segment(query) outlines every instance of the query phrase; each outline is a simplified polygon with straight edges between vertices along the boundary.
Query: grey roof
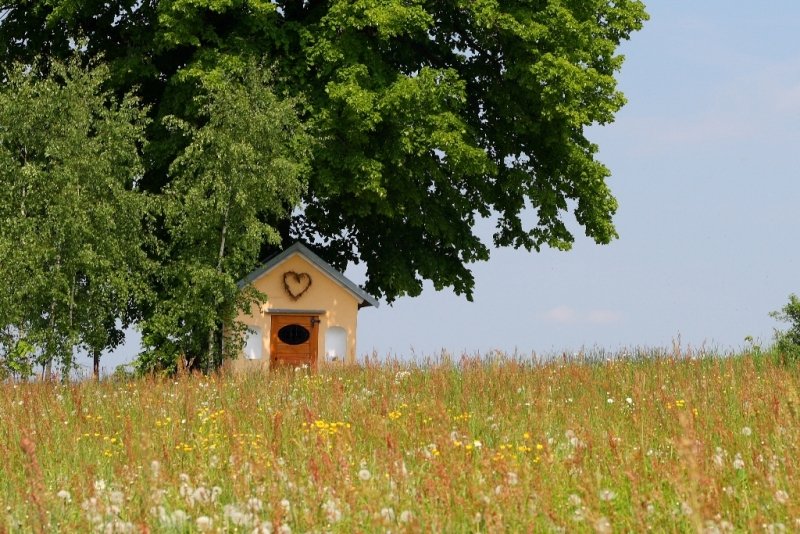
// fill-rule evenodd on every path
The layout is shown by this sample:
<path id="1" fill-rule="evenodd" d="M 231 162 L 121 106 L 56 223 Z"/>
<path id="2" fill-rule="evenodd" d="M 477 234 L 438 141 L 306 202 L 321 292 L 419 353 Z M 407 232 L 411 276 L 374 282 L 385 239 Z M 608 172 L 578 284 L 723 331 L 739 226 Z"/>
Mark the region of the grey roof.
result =
<path id="1" fill-rule="evenodd" d="M 242 287 L 254 281 L 295 253 L 300 254 L 311 263 L 333 279 L 361 301 L 359 307 L 370 305 L 377 308 L 379 305 L 379 301 L 347 278 L 340 272 L 334 268 L 300 242 L 296 242 L 282 252 L 266 261 L 244 278 L 238 282 L 238 286 Z"/>

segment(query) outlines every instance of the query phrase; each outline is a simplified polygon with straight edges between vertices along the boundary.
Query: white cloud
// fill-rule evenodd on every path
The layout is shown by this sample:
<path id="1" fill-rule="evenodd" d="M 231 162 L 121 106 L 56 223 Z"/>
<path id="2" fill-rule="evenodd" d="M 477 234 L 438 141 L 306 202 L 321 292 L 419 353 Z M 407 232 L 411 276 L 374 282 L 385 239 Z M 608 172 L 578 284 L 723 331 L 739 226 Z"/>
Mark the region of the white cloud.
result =
<path id="1" fill-rule="evenodd" d="M 560 305 L 550 310 L 543 314 L 544 318 L 550 321 L 560 323 L 571 323 L 576 321 L 577 317 L 577 313 L 569 307 L 565 305 Z"/>

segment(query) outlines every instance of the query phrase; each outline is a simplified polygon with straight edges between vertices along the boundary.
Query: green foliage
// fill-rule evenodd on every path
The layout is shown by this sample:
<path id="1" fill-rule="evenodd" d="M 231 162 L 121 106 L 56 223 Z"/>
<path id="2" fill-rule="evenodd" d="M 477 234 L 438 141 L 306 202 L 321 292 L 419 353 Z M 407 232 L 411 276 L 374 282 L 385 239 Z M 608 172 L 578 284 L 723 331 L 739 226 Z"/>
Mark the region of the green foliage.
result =
<path id="1" fill-rule="evenodd" d="M 278 98 L 270 88 L 268 72 L 251 63 L 239 71 L 226 72 L 221 69 L 200 80 L 205 90 L 193 102 L 204 125 L 198 127 L 175 116 L 167 116 L 162 121 L 165 126 L 183 137 L 186 146 L 170 165 L 170 181 L 160 198 L 159 214 L 166 232 L 155 283 L 160 289 L 149 313 L 141 325 L 146 350 L 139 362 L 139 370 L 163 369 L 172 372 L 182 356 L 190 367 L 210 368 L 221 363 L 223 344 L 230 356 L 240 349 L 241 325 L 232 324 L 239 311 L 249 311 L 252 304 L 262 302 L 264 297 L 251 288 L 240 289 L 236 283 L 256 266 L 263 243 L 279 246 L 280 234 L 269 222 L 285 217 L 297 205 L 306 186 L 305 177 L 312 142 L 295 110 L 301 102 L 294 98 Z M 226 343 L 218 342 L 222 325 L 226 325 Z"/>
<path id="2" fill-rule="evenodd" d="M 366 261 L 369 291 L 388 299 L 420 293 L 424 278 L 470 297 L 474 283 L 468 264 L 489 257 L 489 247 L 472 232 L 478 218 L 498 216 L 493 244 L 539 250 L 544 245 L 568 250 L 574 238 L 564 219 L 570 210 L 589 238 L 604 244 L 617 237 L 612 218 L 618 206 L 605 181 L 610 171 L 594 158 L 598 148 L 585 137 L 586 126 L 609 123 L 625 101 L 613 78 L 623 62 L 616 48 L 648 18 L 641 0 L 544 0 L 537 2 L 482 0 L 337 0 L 326 2 L 243 0 L 0 1 L 7 14 L 0 27 L 0 59 L 29 61 L 39 52 L 58 57 L 69 56 L 73 40 L 85 37 L 87 57 L 102 52 L 111 64 L 111 84 L 120 95 L 135 87 L 157 121 L 148 131 L 147 168 L 141 184 L 154 194 L 185 187 L 173 184 L 187 141 L 183 130 L 159 119 L 170 116 L 200 129 L 206 116 L 198 99 L 225 72 L 242 68 L 253 58 L 267 57 L 274 63 L 276 93 L 306 96 L 303 113 L 316 139 L 307 187 L 297 210 L 287 210 L 271 226 L 279 230 L 284 244 L 296 239 L 319 244 L 317 252 L 340 269 L 354 261 Z M 522 223 L 527 211 L 535 214 L 533 226 Z M 264 253 L 280 245 L 265 240 Z"/>
<path id="3" fill-rule="evenodd" d="M 770 313 L 770 316 L 782 322 L 789 323 L 790 327 L 787 331 L 775 330 L 775 344 L 774 348 L 784 361 L 800 361 L 800 299 L 794 294 L 790 294 L 788 303 L 781 309 Z"/>
<path id="4" fill-rule="evenodd" d="M 137 149 L 144 143 L 145 113 L 138 99 L 129 95 L 117 98 L 103 88 L 110 74 L 105 66 L 82 68 L 75 59 L 65 63 L 40 61 L 37 66 L 15 65 L 6 72 L 5 82 L 0 89 L 0 255 L 0 278 L 5 282 L 0 301 L 0 330 L 4 335 L 0 351 L 7 359 L 24 343 L 35 348 L 38 363 L 48 366 L 56 359 L 68 372 L 77 346 L 96 352 L 116 345 L 123 339 L 120 328 L 131 319 L 131 307 L 146 290 L 141 274 L 146 267 L 142 225 L 147 198 L 135 190 L 143 171 Z"/>

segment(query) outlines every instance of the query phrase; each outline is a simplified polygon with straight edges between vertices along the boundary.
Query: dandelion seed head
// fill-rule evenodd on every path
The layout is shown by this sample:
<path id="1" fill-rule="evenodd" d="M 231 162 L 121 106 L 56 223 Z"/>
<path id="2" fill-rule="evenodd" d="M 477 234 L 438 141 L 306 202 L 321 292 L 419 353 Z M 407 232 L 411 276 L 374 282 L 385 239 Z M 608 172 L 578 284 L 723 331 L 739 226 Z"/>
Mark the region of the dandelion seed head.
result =
<path id="1" fill-rule="evenodd" d="M 196 519 L 196 524 L 198 531 L 202 532 L 206 532 L 210 531 L 213 527 L 213 521 L 210 517 L 206 516 L 201 516 Z"/>
<path id="2" fill-rule="evenodd" d="M 600 517 L 595 521 L 594 526 L 596 532 L 600 534 L 607 534 L 612 532 L 611 522 L 605 517 Z"/>

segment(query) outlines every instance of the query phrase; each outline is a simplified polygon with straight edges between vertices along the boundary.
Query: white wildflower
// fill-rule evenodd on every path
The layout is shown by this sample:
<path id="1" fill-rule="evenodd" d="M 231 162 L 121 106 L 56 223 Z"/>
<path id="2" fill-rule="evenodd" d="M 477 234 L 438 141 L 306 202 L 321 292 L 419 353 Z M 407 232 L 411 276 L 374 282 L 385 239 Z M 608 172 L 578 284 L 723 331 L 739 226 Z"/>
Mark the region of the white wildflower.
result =
<path id="1" fill-rule="evenodd" d="M 322 506 L 324 512 L 325 512 L 327 521 L 330 523 L 335 523 L 341 520 L 342 516 L 342 513 L 336 501 L 332 499 L 328 499 Z"/>
<path id="2" fill-rule="evenodd" d="M 413 519 L 413 514 L 410 510 L 405 510 L 400 513 L 399 520 L 400 523 L 410 523 Z"/>
<path id="3" fill-rule="evenodd" d="M 693 511 L 692 507 L 687 503 L 682 501 L 680 504 L 681 513 L 684 515 L 688 516 L 692 515 Z"/>
<path id="4" fill-rule="evenodd" d="M 60 499 L 65 503 L 70 503 L 71 501 L 71 495 L 69 491 L 61 489 L 56 495 L 59 499 Z"/>
<path id="5" fill-rule="evenodd" d="M 283 524 L 278 527 L 277 532 L 279 534 L 291 534 L 292 531 L 288 524 Z"/>
<path id="6" fill-rule="evenodd" d="M 291 506 L 290 501 L 285 498 L 280 501 L 280 505 L 283 510 L 283 512 L 288 514 L 290 512 Z"/>
<path id="7" fill-rule="evenodd" d="M 196 524 L 198 531 L 202 532 L 206 532 L 210 531 L 213 527 L 213 521 L 210 517 L 206 516 L 201 516 L 196 519 Z"/>
<path id="8" fill-rule="evenodd" d="M 777 490 L 774 495 L 775 501 L 781 504 L 785 504 L 789 501 L 789 496 L 787 492 L 783 490 Z"/>
<path id="9" fill-rule="evenodd" d="M 752 435 L 752 430 L 750 427 L 746 426 L 741 429 L 741 434 L 744 436 L 748 437 Z"/>
<path id="10" fill-rule="evenodd" d="M 733 461 L 733 467 L 738 470 L 743 470 L 745 466 L 745 464 L 742 458 L 740 453 L 737 453 Z"/>
<path id="11" fill-rule="evenodd" d="M 715 465 L 720 468 L 724 466 L 724 458 L 725 452 L 721 447 L 716 447 L 715 453 L 713 459 Z"/>
<path id="12" fill-rule="evenodd" d="M 99 479 L 101 480 L 96 480 L 94 483 L 94 489 L 96 493 L 102 493 L 106 488 L 106 484 L 105 480 Z"/>
<path id="13" fill-rule="evenodd" d="M 600 534 L 604 534 L 611 533 L 612 529 L 610 521 L 605 517 L 601 517 L 595 521 L 594 526 L 596 532 Z"/>
<path id="14" fill-rule="evenodd" d="M 263 508 L 263 504 L 261 500 L 255 497 L 250 497 L 247 502 L 247 507 L 250 511 L 255 512 L 260 512 Z"/>
<path id="15" fill-rule="evenodd" d="M 570 505 L 575 506 L 579 506 L 582 504 L 582 500 L 580 496 L 576 494 L 570 494 L 568 498 L 568 501 Z"/>
<path id="16" fill-rule="evenodd" d="M 599 494 L 599 498 L 604 501 L 609 501 L 613 500 L 616 496 L 615 492 L 611 490 L 607 489 L 602 489 Z"/>
<path id="17" fill-rule="evenodd" d="M 157 460 L 153 460 L 150 465 L 151 473 L 154 478 L 158 478 L 160 471 L 161 465 L 159 461 Z"/>
<path id="18" fill-rule="evenodd" d="M 371 479 L 371 474 L 369 470 L 365 468 L 361 468 L 358 473 L 358 477 L 363 481 L 367 481 Z"/>
<path id="19" fill-rule="evenodd" d="M 380 512 L 381 517 L 384 521 L 389 523 L 394 522 L 395 518 L 395 511 L 391 508 L 383 507 Z"/>
<path id="20" fill-rule="evenodd" d="M 508 472 L 506 478 L 508 484 L 512 486 L 517 485 L 519 481 L 518 476 L 516 472 Z"/>

